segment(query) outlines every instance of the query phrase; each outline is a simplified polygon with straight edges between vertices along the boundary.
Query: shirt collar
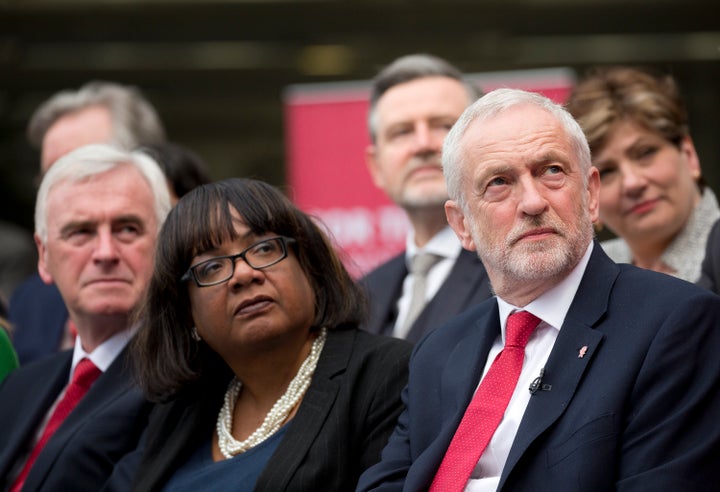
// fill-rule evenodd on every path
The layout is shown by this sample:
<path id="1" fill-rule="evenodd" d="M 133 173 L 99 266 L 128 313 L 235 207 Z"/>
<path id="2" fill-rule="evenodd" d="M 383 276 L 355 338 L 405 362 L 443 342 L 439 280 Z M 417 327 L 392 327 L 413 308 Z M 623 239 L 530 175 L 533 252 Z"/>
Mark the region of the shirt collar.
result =
<path id="1" fill-rule="evenodd" d="M 104 373 L 119 354 L 125 347 L 137 330 L 138 326 L 134 326 L 129 329 L 119 331 L 101 344 L 94 350 L 88 354 L 82 347 L 80 336 L 78 335 L 75 340 L 71 370 L 71 377 L 80 360 L 87 357 Z"/>
<path id="2" fill-rule="evenodd" d="M 497 297 L 501 326 L 502 337 L 504 341 L 507 318 L 513 311 L 525 310 L 533 314 L 549 325 L 558 330 L 560 329 L 569 310 L 588 264 L 594 245 L 592 240 L 583 256 L 573 270 L 558 284 L 522 308 L 513 305 Z"/>
<path id="3" fill-rule="evenodd" d="M 408 235 L 406 241 L 406 263 L 408 267 L 411 260 L 415 255 L 421 252 L 433 253 L 446 259 L 450 259 L 455 260 L 460 254 L 462 247 L 458 238 L 450 226 L 446 226 L 434 236 L 431 239 L 423 248 L 418 248 L 415 242 L 413 230 Z"/>

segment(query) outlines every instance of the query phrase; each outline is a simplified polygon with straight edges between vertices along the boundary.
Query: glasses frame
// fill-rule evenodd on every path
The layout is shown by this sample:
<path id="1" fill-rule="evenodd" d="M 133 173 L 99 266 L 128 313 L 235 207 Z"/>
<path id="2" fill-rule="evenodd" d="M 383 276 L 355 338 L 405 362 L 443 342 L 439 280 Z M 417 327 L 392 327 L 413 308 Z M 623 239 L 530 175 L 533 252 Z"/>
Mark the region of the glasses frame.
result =
<path id="1" fill-rule="evenodd" d="M 212 257 L 190 266 L 188 270 L 181 276 L 180 281 L 183 282 L 193 280 L 198 287 L 207 287 L 221 284 L 230 280 L 235 273 L 236 264 L 238 259 L 242 259 L 248 266 L 255 270 L 262 270 L 276 264 L 288 257 L 288 245 L 296 243 L 295 239 L 284 236 L 275 236 L 255 242 L 238 254 Z M 232 269 L 230 275 L 223 280 L 206 283 L 200 282 L 195 273 L 195 269 L 207 262 L 220 260 L 225 258 L 232 260 Z M 249 251 L 261 244 L 270 241 L 279 241 L 282 249 L 282 255 L 277 259 L 267 264 L 257 268 L 247 261 L 246 256 Z"/>

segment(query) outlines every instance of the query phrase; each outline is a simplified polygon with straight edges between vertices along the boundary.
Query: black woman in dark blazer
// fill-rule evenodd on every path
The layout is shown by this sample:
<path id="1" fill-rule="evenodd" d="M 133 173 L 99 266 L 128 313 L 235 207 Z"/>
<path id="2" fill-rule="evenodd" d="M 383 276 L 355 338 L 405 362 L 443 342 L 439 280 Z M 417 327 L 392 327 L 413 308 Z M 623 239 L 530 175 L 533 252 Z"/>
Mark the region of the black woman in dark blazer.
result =
<path id="1" fill-rule="evenodd" d="M 158 257 L 142 316 L 145 321 L 134 348 L 141 387 L 150 399 L 161 402 L 152 415 L 144 440 L 146 446 L 126 461 L 124 471 L 116 475 L 115 489 L 123 489 L 121 474 L 133 478 L 132 490 L 270 490 L 274 491 L 353 490 L 361 472 L 377 461 L 402 409 L 400 393 L 406 382 L 410 344 L 404 341 L 369 334 L 356 329 L 364 313 L 363 295 L 346 271 L 321 228 L 273 187 L 255 180 L 231 179 L 199 187 L 183 197 L 172 211 L 159 237 Z"/>

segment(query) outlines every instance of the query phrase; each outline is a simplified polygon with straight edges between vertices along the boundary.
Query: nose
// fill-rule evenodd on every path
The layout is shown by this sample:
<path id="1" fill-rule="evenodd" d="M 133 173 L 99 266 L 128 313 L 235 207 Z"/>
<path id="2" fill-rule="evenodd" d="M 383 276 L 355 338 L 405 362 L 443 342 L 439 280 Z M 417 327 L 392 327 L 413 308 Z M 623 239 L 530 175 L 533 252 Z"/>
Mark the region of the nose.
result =
<path id="1" fill-rule="evenodd" d="M 443 139 L 434 133 L 428 122 L 418 122 L 415 127 L 414 152 L 420 154 L 420 153 L 439 152 L 441 149 Z"/>
<path id="2" fill-rule="evenodd" d="M 240 286 L 248 285 L 253 282 L 260 282 L 264 277 L 264 273 L 260 270 L 255 269 L 249 266 L 247 262 L 243 259 L 238 257 L 234 261 L 234 271 L 232 276 L 228 283 L 233 288 L 242 287 Z"/>
<path id="3" fill-rule="evenodd" d="M 625 163 L 620 165 L 620 170 L 623 188 L 624 192 L 629 196 L 636 196 L 640 195 L 647 185 L 647 180 L 645 175 L 642 170 L 630 163 Z"/>
<path id="4" fill-rule="evenodd" d="M 96 242 L 93 254 L 93 261 L 105 263 L 118 261 L 119 255 L 116 240 L 113 235 L 111 230 L 103 228 L 99 228 L 96 233 Z"/>
<path id="5" fill-rule="evenodd" d="M 532 216 L 537 216 L 547 211 L 548 203 L 541 190 L 538 183 L 530 177 L 525 178 L 520 180 L 520 191 L 519 210 L 523 215 Z"/>

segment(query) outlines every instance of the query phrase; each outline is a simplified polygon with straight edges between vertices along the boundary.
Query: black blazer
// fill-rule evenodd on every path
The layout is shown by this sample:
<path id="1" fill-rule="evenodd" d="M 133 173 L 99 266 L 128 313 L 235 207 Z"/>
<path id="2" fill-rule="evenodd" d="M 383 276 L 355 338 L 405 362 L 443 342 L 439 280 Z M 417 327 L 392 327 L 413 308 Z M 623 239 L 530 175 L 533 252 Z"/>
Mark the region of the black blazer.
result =
<path id="1" fill-rule="evenodd" d="M 701 276 L 697 284 L 714 292 L 720 295 L 720 220 L 715 222 L 709 234 L 706 246 L 706 253 L 701 268 Z"/>
<path id="2" fill-rule="evenodd" d="M 352 491 L 362 471 L 379 460 L 381 451 L 394 427 L 402 407 L 400 393 L 407 380 L 407 364 L 411 347 L 406 341 L 372 335 L 354 329 L 330 331 L 310 386 L 283 439 L 259 478 L 254 490 L 263 491 Z M 173 402 L 158 406 L 151 417 L 145 441 L 146 446 L 131 489 L 142 492 L 160 490 L 175 470 L 201 445 L 212 435 L 231 373 L 227 369 L 222 373 L 206 374 Z M 134 472 L 125 469 L 111 490 L 129 490 L 122 480 Z M 126 460 L 130 467 L 135 466 L 139 458 L 131 456 Z"/>
<path id="3" fill-rule="evenodd" d="M 111 474 L 114 466 L 125 454 L 135 450 L 152 408 L 132 382 L 126 358 L 127 347 L 97 380 L 47 443 L 35 462 L 25 482 L 23 492 L 46 491 L 98 492 Z M 0 483 L 5 491 L 11 485 L 9 474 L 16 461 L 32 443 L 33 438 L 50 407 L 68 382 L 73 351 L 64 351 L 17 369 L 7 377 L 0 388 Z"/>
<path id="4" fill-rule="evenodd" d="M 628 491 L 671 490 L 694 491 L 717 490 L 717 451 L 720 447 L 720 356 L 720 298 L 692 284 L 664 274 L 613 263 L 596 243 L 587 269 L 546 364 L 543 382 L 551 386 L 550 391 L 538 391 L 530 399 L 500 478 L 498 491 Z M 496 299 L 489 300 L 464 313 L 430 335 L 415 348 L 410 365 L 410 379 L 402 397 L 407 404 L 380 462 L 362 475 L 358 491 L 427 491 L 479 381 L 491 346 L 501 330 Z"/>
<path id="5" fill-rule="evenodd" d="M 432 330 L 448 321 L 452 317 L 492 296 L 489 280 L 485 269 L 476 253 L 462 249 L 448 276 L 438 291 L 417 318 L 406 338 L 410 342 L 415 343 Z M 361 327 L 372 333 L 391 335 L 397 315 L 397 302 L 402 293 L 402 285 L 407 273 L 404 252 L 375 269 L 361 280 L 369 299 L 370 313 L 367 323 Z"/>

